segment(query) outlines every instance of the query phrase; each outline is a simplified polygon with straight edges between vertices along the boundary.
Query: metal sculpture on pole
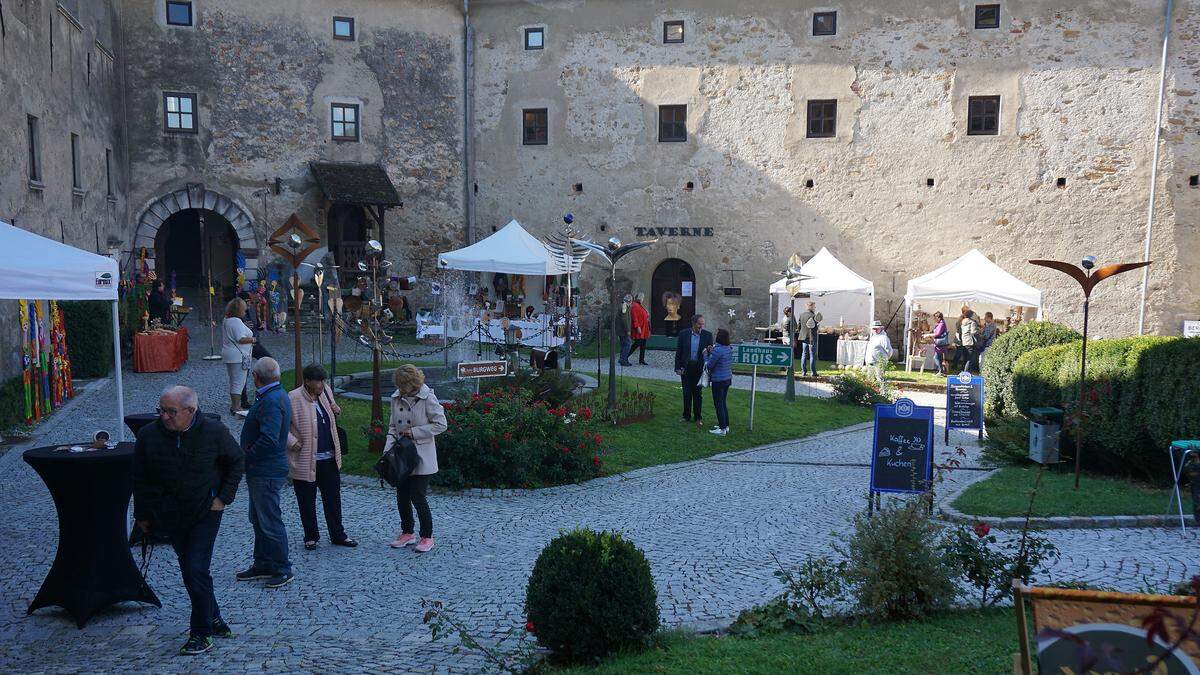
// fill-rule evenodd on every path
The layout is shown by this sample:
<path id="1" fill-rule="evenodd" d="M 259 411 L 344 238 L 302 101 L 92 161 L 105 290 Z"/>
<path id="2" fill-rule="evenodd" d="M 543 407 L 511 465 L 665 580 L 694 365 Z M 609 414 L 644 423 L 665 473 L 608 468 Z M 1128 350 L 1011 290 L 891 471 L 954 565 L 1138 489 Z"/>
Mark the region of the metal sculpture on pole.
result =
<path id="1" fill-rule="evenodd" d="M 1074 489 L 1078 491 L 1080 482 L 1084 409 L 1085 402 L 1084 387 L 1086 376 L 1089 306 L 1091 292 L 1097 284 L 1105 279 L 1124 272 L 1149 266 L 1152 261 L 1107 265 L 1095 270 L 1096 257 L 1090 255 L 1083 258 L 1080 268 L 1068 262 L 1049 260 L 1030 260 L 1029 263 L 1057 270 L 1066 274 L 1078 282 L 1084 292 L 1081 360 L 1077 409 L 1075 415 L 1078 421 L 1075 430 L 1075 478 Z"/>
<path id="2" fill-rule="evenodd" d="M 296 389 L 302 386 L 302 373 L 303 363 L 300 333 L 302 324 L 301 319 L 301 293 L 298 270 L 305 258 L 320 246 L 320 237 L 293 213 L 284 224 L 272 234 L 268 241 L 268 245 L 273 251 L 292 264 L 293 269 L 292 282 L 293 303 L 295 316 L 294 337 L 294 380 Z"/>
<path id="3" fill-rule="evenodd" d="M 205 292 L 207 297 L 208 319 L 210 331 L 210 354 L 203 357 L 203 360 L 214 361 L 221 361 L 221 356 L 216 352 L 215 341 L 215 323 L 213 315 L 213 300 L 214 290 L 212 285 L 211 252 L 206 233 L 206 224 L 203 210 L 199 210 L 198 219 L 201 243 L 201 260 L 205 267 L 206 279 L 206 287 Z"/>
<path id="4" fill-rule="evenodd" d="M 569 213 L 563 217 L 564 226 L 559 232 L 551 234 L 543 243 L 551 254 L 559 261 L 567 276 L 565 299 L 565 335 L 566 345 L 564 366 L 567 371 L 572 370 L 572 357 L 574 346 L 571 321 L 572 301 L 572 275 L 580 272 L 584 261 L 590 253 L 590 250 L 574 242 L 577 233 L 573 227 L 574 217 Z"/>
<path id="5" fill-rule="evenodd" d="M 794 375 L 795 341 L 797 337 L 797 332 L 791 329 L 792 323 L 796 321 L 795 306 L 795 299 L 801 292 L 801 282 L 814 278 L 810 275 L 802 274 L 803 260 L 799 253 L 794 253 L 790 257 L 782 274 L 787 280 L 786 288 L 790 298 L 790 314 L 789 319 L 785 324 L 785 328 L 788 332 L 788 343 L 793 351 L 788 363 L 785 390 L 785 402 L 794 402 L 796 397 Z"/>
<path id="6" fill-rule="evenodd" d="M 385 330 L 382 321 L 384 308 L 378 282 L 379 272 L 391 267 L 391 262 L 382 258 L 385 251 L 378 240 L 370 240 L 366 246 L 367 262 L 359 261 L 358 270 L 371 273 L 371 297 L 369 303 L 364 302 L 363 310 L 358 321 L 361 332 L 360 341 L 372 350 L 372 383 L 371 428 L 377 428 L 383 425 L 381 382 L 381 357 L 383 346 L 392 343 L 392 338 Z M 371 452 L 381 453 L 383 449 L 384 439 L 373 436 L 368 447 Z"/>
<path id="7" fill-rule="evenodd" d="M 657 239 L 624 244 L 615 236 L 608 240 L 607 245 L 601 245 L 587 240 L 571 239 L 572 243 L 596 253 L 608 263 L 610 268 L 609 283 L 610 305 L 611 309 L 608 391 L 607 411 L 611 413 L 617 410 L 616 384 L 616 356 L 618 313 L 616 278 L 616 268 L 621 259 L 633 252 L 650 246 L 657 242 Z"/>

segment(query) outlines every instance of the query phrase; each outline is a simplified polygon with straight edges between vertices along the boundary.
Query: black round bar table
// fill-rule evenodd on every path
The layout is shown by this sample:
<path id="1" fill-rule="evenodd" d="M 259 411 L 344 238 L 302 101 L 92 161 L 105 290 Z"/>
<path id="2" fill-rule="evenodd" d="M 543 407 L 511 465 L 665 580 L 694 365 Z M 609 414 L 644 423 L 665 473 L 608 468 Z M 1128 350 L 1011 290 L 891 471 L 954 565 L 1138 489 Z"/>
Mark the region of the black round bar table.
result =
<path id="1" fill-rule="evenodd" d="M 47 576 L 27 611 L 27 615 L 42 607 L 60 606 L 73 616 L 79 628 L 83 628 L 96 611 L 118 602 L 137 601 L 161 607 L 161 603 L 138 570 L 127 543 L 127 511 L 133 489 L 134 443 L 120 443 L 115 448 L 77 452 L 58 450 L 61 446 L 34 448 L 23 453 L 23 459 L 38 472 L 50 492 L 55 504 L 59 523 L 59 539 L 55 559 Z"/>

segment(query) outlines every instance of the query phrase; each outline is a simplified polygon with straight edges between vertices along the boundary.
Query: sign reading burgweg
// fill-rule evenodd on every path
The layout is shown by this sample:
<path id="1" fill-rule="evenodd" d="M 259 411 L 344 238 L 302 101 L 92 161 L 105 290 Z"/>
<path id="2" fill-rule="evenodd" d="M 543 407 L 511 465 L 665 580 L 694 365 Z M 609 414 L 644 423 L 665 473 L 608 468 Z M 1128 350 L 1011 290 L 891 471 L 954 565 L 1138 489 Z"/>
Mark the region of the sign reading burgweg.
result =
<path id="1" fill-rule="evenodd" d="M 762 366 L 787 367 L 792 357 L 791 346 L 760 343 L 743 343 L 735 346 L 734 362 L 741 365 Z"/>
<path id="2" fill-rule="evenodd" d="M 460 362 L 457 368 L 457 375 L 459 379 L 483 378 L 488 377 L 501 377 L 507 375 L 508 371 L 508 362 L 504 360 L 498 360 L 494 361 Z"/>

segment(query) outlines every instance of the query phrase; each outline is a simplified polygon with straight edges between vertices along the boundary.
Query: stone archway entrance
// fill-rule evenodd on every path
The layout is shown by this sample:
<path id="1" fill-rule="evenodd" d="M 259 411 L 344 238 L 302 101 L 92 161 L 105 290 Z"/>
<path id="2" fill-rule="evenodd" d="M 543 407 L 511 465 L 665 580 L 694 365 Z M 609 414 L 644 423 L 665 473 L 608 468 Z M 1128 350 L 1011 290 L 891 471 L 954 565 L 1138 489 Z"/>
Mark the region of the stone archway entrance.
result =
<path id="1" fill-rule="evenodd" d="M 691 317 L 695 314 L 696 302 L 696 277 L 692 267 L 685 261 L 675 258 L 670 258 L 660 263 L 654 270 L 651 282 L 650 310 L 652 334 L 674 336 L 681 329 L 690 325 Z M 669 292 L 681 297 L 680 307 L 677 312 L 681 318 L 677 321 L 667 321 L 668 310 L 664 303 L 664 295 Z"/>
<path id="2" fill-rule="evenodd" d="M 247 277 L 253 279 L 256 275 L 259 247 L 251 213 L 237 201 L 202 184 L 189 184 L 184 188 L 165 194 L 148 205 L 139 217 L 134 240 L 135 253 L 143 247 L 155 258 L 151 266 L 159 275 L 170 274 L 172 262 L 177 265 L 184 261 L 190 275 L 192 266 L 201 272 L 199 247 L 195 250 L 193 259 L 185 244 L 175 244 L 177 235 L 183 241 L 194 235 L 195 244 L 199 243 L 198 228 L 192 236 L 187 234 L 196 222 L 200 211 L 205 213 L 206 231 L 212 230 L 210 236 L 218 238 L 213 253 L 214 286 L 223 287 L 233 284 L 232 278 L 218 278 L 219 271 L 226 265 L 224 256 L 229 255 L 228 267 L 232 267 L 232 258 L 239 250 L 246 260 Z M 171 234 L 178 224 L 181 231 Z M 174 260 L 171 250 L 177 251 Z"/>
<path id="3" fill-rule="evenodd" d="M 204 289 L 210 270 L 213 285 L 218 291 L 218 298 L 226 294 L 222 292 L 236 283 L 236 253 L 239 247 L 238 237 L 228 220 L 216 212 L 194 208 L 180 211 L 170 216 L 157 231 L 155 250 L 155 269 L 159 278 L 169 280 L 174 273 L 178 288 Z M 208 258 L 206 269 L 204 258 L 206 254 Z"/>

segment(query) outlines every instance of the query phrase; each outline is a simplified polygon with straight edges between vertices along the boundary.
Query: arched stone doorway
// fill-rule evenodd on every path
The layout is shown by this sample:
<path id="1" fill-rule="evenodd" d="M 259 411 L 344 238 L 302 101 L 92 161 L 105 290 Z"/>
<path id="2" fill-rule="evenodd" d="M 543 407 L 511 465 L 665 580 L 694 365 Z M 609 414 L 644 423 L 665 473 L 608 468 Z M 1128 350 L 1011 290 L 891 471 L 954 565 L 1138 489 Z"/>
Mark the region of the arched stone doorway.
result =
<path id="1" fill-rule="evenodd" d="M 239 246 L 239 240 L 230 222 L 221 214 L 204 209 L 190 208 L 172 214 L 157 231 L 155 246 L 155 270 L 159 277 L 168 281 L 175 274 L 177 287 L 183 289 L 203 289 L 207 283 L 207 273 L 211 270 L 212 285 L 218 290 L 218 299 L 226 295 L 224 291 L 236 283 L 236 256 Z M 205 268 L 204 256 L 207 252 L 209 268 Z"/>
<path id="2" fill-rule="evenodd" d="M 224 269 L 225 254 L 219 251 L 229 250 L 228 264 L 231 268 L 233 257 L 239 250 L 246 259 L 248 279 L 256 276 L 259 249 L 252 215 L 238 201 L 200 184 L 190 184 L 183 188 L 166 194 L 151 202 L 140 214 L 134 239 L 134 257 L 143 246 L 154 256 L 153 268 L 160 275 L 169 275 L 171 263 L 164 259 L 177 236 L 186 242 L 190 236 L 197 247 L 193 254 L 188 254 L 184 248 L 180 248 L 180 256 L 191 257 L 189 264 L 203 270 L 200 264 L 198 217 L 202 210 L 205 214 L 206 232 L 211 231 L 210 235 L 225 241 L 226 245 L 215 250 L 213 258 L 214 285 L 224 287 L 233 284 L 233 277 L 217 279 L 218 271 Z M 180 232 L 172 234 L 177 224 Z M 180 213 L 186 214 L 177 219 L 173 218 Z"/>
<path id="3" fill-rule="evenodd" d="M 690 325 L 690 321 L 696 310 L 696 277 L 692 267 L 685 261 L 674 257 L 661 262 L 654 270 L 651 282 L 651 294 L 648 299 L 651 305 L 651 332 L 656 335 L 675 336 L 680 329 Z M 668 310 L 664 302 L 664 295 L 669 292 L 681 297 L 681 303 L 677 312 L 681 318 L 677 321 L 667 321 Z"/>

